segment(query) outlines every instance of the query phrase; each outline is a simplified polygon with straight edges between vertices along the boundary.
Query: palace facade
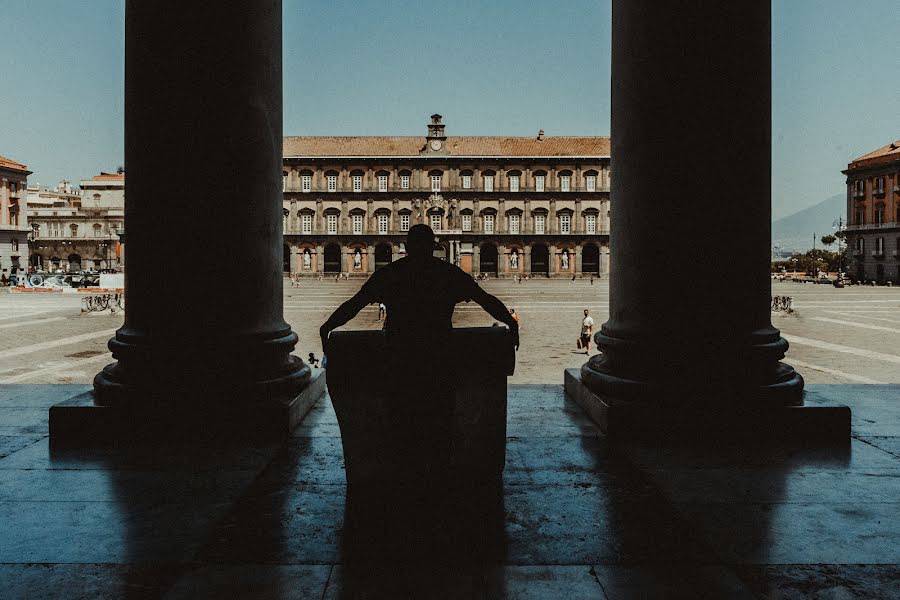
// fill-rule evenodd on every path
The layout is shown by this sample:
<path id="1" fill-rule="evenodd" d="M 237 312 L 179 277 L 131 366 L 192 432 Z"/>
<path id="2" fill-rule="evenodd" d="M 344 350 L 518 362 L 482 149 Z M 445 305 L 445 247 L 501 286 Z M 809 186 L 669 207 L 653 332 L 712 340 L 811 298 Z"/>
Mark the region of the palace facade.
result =
<path id="1" fill-rule="evenodd" d="M 80 190 L 63 181 L 53 188 L 32 187 L 28 188 L 28 212 L 33 237 L 30 262 L 33 267 L 53 272 L 64 271 L 121 269 L 123 262 L 123 252 L 119 234 L 124 230 L 124 204 L 125 182 L 124 171 L 115 173 L 101 173 L 79 183 Z"/>
<path id="2" fill-rule="evenodd" d="M 852 257 L 851 272 L 858 280 L 900 283 L 900 139 L 852 161 L 843 172 L 847 177 L 847 246 Z"/>
<path id="3" fill-rule="evenodd" d="M 406 254 L 404 244 L 407 229 L 418 222 L 430 225 L 439 239 L 435 254 L 474 275 L 568 277 L 575 275 L 606 277 L 609 271 L 609 137 L 545 137 L 542 131 L 533 137 L 447 136 L 441 115 L 434 114 L 427 126 L 427 135 L 398 137 L 285 137 L 283 151 L 284 270 L 311 276 L 342 273 L 364 276 Z"/>
<path id="4" fill-rule="evenodd" d="M 7 277 L 15 271 L 25 268 L 27 261 L 27 248 L 29 228 L 27 219 L 25 190 L 27 186 L 27 178 L 31 173 L 26 166 L 0 155 L 0 273 L 4 273 Z"/>

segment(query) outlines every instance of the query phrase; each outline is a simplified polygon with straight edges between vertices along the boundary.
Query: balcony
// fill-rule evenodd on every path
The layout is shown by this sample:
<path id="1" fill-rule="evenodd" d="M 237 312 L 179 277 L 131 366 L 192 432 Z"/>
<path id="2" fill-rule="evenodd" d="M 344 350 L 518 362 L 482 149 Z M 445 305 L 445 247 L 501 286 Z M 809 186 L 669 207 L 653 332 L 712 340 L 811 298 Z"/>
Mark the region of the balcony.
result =
<path id="1" fill-rule="evenodd" d="M 895 228 L 900 226 L 897 222 L 889 221 L 888 222 L 876 223 L 857 224 L 847 225 L 847 231 L 875 230 L 889 228 Z"/>
<path id="2" fill-rule="evenodd" d="M 92 232 L 82 233 L 75 235 L 61 232 L 57 233 L 44 233 L 42 232 L 38 234 L 36 241 L 46 241 L 50 240 L 57 241 L 72 241 L 91 240 L 102 241 L 117 240 L 118 236 L 114 233 L 103 233 L 96 235 Z"/>

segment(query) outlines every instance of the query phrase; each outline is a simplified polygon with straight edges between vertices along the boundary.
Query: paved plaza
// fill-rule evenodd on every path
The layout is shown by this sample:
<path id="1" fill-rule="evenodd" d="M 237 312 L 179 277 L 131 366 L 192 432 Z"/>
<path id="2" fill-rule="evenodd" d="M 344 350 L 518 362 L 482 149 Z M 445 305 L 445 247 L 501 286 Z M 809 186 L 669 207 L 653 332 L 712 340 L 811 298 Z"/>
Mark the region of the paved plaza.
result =
<path id="1" fill-rule="evenodd" d="M 850 287 L 839 289 L 824 285 L 774 282 L 773 294 L 794 297 L 795 314 L 773 313 L 773 322 L 791 344 L 787 359 L 811 383 L 900 383 L 900 288 Z M 90 383 L 95 373 L 112 358 L 105 344 L 123 322 L 122 315 L 80 313 L 81 301 L 78 294 L 12 294 L 0 288 L 0 383 Z M 609 282 L 582 280 L 533 280 L 520 284 L 507 280 L 490 280 L 481 284 L 520 314 L 521 342 L 513 384 L 561 383 L 564 369 L 583 365 L 586 356 L 575 348 L 583 308 L 589 308 L 598 326 L 608 318 Z M 284 315 L 300 337 L 295 354 L 305 358 L 310 351 L 321 357 L 318 328 L 331 312 L 358 289 L 362 281 L 308 280 L 295 289 L 285 280 Z M 494 320 L 475 304 L 458 304 L 453 320 L 456 326 L 488 326 Z M 376 306 L 370 306 L 346 326 L 352 329 L 380 328 Z M 660 293 L 679 293 L 661 289 Z"/>

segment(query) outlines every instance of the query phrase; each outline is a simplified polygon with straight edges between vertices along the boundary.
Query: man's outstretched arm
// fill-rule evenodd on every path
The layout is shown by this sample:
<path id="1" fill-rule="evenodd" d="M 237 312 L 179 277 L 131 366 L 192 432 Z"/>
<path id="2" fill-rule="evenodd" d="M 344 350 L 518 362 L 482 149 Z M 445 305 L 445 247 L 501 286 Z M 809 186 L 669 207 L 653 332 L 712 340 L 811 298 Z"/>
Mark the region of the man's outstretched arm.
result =
<path id="1" fill-rule="evenodd" d="M 488 293 L 478 286 L 477 291 L 473 296 L 472 300 L 479 304 L 483 309 L 496 319 L 506 324 L 514 338 L 514 344 L 517 351 L 519 347 L 519 333 L 518 322 L 513 318 L 508 309 L 503 302 L 496 297 Z"/>
<path id="2" fill-rule="evenodd" d="M 368 285 L 364 285 L 354 296 L 340 305 L 320 328 L 320 336 L 324 353 L 326 344 L 329 335 L 332 330 L 345 324 L 353 318 L 367 305 L 378 300 L 371 294 L 371 289 Z"/>

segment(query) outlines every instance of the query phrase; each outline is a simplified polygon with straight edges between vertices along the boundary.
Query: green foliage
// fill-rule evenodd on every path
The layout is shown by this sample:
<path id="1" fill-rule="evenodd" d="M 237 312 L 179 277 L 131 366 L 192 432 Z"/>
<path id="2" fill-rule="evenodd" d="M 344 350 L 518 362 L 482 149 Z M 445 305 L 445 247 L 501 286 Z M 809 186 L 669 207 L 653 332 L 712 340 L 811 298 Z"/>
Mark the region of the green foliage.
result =
<path id="1" fill-rule="evenodd" d="M 783 261 L 777 261 L 773 263 L 773 272 L 790 271 L 801 271 L 813 276 L 818 272 L 835 272 L 846 269 L 848 265 L 847 249 L 837 252 L 821 249 L 815 249 Z"/>
<path id="2" fill-rule="evenodd" d="M 823 235 L 821 238 L 822 243 L 827 246 L 829 246 L 834 243 L 837 239 L 835 235 Z"/>

